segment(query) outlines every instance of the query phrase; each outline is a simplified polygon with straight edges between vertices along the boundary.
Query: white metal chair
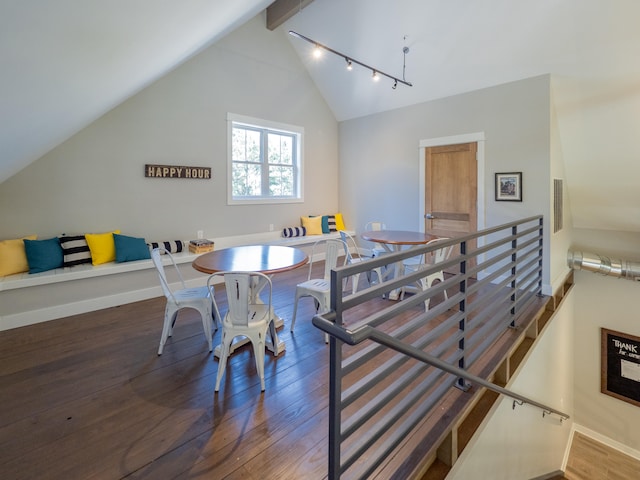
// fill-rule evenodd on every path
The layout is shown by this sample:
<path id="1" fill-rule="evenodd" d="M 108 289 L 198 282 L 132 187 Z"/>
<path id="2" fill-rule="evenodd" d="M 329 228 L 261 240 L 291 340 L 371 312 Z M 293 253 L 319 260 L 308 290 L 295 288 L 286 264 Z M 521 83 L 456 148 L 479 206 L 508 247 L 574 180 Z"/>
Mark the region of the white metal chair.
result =
<path id="1" fill-rule="evenodd" d="M 382 222 L 378 221 L 369 221 L 365 226 L 365 231 L 378 231 L 387 229 L 386 225 Z M 371 256 L 376 257 L 385 254 L 389 252 L 380 246 L 377 245 L 371 248 Z"/>
<path id="2" fill-rule="evenodd" d="M 167 338 L 171 336 L 179 311 L 185 308 L 191 308 L 197 310 L 201 315 L 204 332 L 210 351 L 212 351 L 212 339 L 213 331 L 217 330 L 217 320 L 219 316 L 212 299 L 212 291 L 207 286 L 187 288 L 183 278 L 173 256 L 166 250 L 162 248 L 152 249 L 151 257 L 157 270 L 163 292 L 166 298 L 166 302 L 164 320 L 158 355 L 162 354 Z M 162 256 L 170 259 L 182 288 L 176 290 L 172 289 L 168 281 L 163 262 Z"/>
<path id="3" fill-rule="evenodd" d="M 209 277 L 206 285 L 210 286 L 212 279 L 218 276 L 223 276 L 225 285 L 228 304 L 228 310 L 222 321 L 222 341 L 220 347 L 219 363 L 215 387 L 215 392 L 219 391 L 220 383 L 225 371 L 232 343 L 236 337 L 241 336 L 248 338 L 253 346 L 257 372 L 261 382 L 261 391 L 265 391 L 264 364 L 266 338 L 272 319 L 271 313 L 272 301 L 272 282 L 268 276 L 259 272 L 216 272 Z M 252 287 L 257 281 L 264 282 L 268 293 L 268 303 L 251 303 L 251 293 Z"/>
<path id="4" fill-rule="evenodd" d="M 441 263 L 449 258 L 453 249 L 453 245 L 450 245 L 431 252 L 431 253 L 409 258 L 403 261 L 403 269 L 404 273 L 413 272 Z M 432 286 L 436 280 L 444 283 L 444 274 L 443 270 L 439 270 L 425 277 L 421 278 L 417 285 L 421 291 L 424 291 Z M 427 245 L 444 241 L 450 239 L 444 237 L 429 241 Z M 406 291 L 411 287 L 404 286 L 401 290 L 400 299 L 402 300 Z M 425 310 L 429 309 L 430 298 L 425 301 Z M 443 292 L 446 301 L 448 295 L 446 289 Z"/>
<path id="5" fill-rule="evenodd" d="M 353 237 L 347 232 L 341 230 L 339 232 L 343 241 L 346 258 L 346 263 L 349 264 L 359 263 L 374 257 L 367 257 L 363 255 Z M 376 274 L 378 282 L 382 282 L 382 267 L 377 267 L 367 273 L 367 279 L 370 285 L 372 283 L 371 278 L 371 271 L 372 271 Z M 351 276 L 352 286 L 352 294 L 357 291 L 360 273 Z"/>
<path id="6" fill-rule="evenodd" d="M 293 315 L 290 330 L 293 333 L 297 314 L 297 308 L 299 299 L 303 297 L 313 297 L 315 304 L 317 313 L 324 313 L 330 311 L 330 282 L 331 270 L 337 266 L 340 249 L 344 247 L 342 240 L 318 240 L 313 246 L 310 258 L 308 276 L 308 280 L 296 286 Z M 324 274 L 322 278 L 311 279 L 314 256 L 320 246 L 326 246 L 325 251 L 325 259 Z M 325 341 L 328 341 L 328 335 L 325 333 Z"/>

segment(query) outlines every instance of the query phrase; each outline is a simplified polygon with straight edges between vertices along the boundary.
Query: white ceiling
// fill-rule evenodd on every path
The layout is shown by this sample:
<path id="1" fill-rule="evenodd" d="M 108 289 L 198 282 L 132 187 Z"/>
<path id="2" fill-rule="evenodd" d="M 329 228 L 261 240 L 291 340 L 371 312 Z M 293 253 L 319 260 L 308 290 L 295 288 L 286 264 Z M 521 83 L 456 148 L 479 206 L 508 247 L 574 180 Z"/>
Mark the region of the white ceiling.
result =
<path id="1" fill-rule="evenodd" d="M 288 37 L 339 121 L 542 74 L 552 74 L 561 146 L 566 168 L 575 226 L 640 232 L 640 143 L 635 141 L 640 128 L 640 2 L 633 0 L 477 0 L 315 0 L 282 26 L 283 33 L 291 29 L 397 77 L 403 78 L 403 46 L 410 47 L 406 59 L 406 79 L 415 86 L 391 88 L 391 81 L 371 82 L 370 73 L 357 67 L 347 73 L 342 59 L 327 54 L 320 63 L 309 60 L 309 44 L 293 37 Z M 112 0 L 108 2 L 96 0 L 4 0 L 0 5 L 0 122 L 0 183 L 145 86 L 270 5 L 270 0 Z"/>
<path id="2" fill-rule="evenodd" d="M 262 11 L 272 0 L 3 0 L 0 8 L 0 183 L 8 178 L 191 56 Z"/>

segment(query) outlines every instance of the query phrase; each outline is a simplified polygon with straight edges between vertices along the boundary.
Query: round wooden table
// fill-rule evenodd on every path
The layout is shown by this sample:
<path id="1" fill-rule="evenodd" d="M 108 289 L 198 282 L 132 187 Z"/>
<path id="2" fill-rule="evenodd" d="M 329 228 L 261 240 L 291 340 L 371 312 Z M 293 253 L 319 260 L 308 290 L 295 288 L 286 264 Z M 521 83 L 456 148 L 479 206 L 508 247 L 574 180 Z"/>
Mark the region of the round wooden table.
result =
<path id="1" fill-rule="evenodd" d="M 259 272 L 269 275 L 289 271 L 304 265 L 308 262 L 308 255 L 302 250 L 294 247 L 266 245 L 251 245 L 249 246 L 237 246 L 205 253 L 197 257 L 192 263 L 193 268 L 201 272 L 209 274 L 228 271 L 243 272 Z M 267 340 L 266 345 L 276 356 L 285 350 L 285 343 L 278 338 L 276 330 L 284 325 L 283 319 L 276 314 L 272 305 L 271 315 L 272 321 L 270 326 L 271 336 L 271 341 Z M 263 303 L 259 294 L 267 283 L 264 279 L 251 287 L 251 303 Z M 234 342 L 230 349 L 230 355 L 238 348 L 248 342 L 247 338 Z M 214 355 L 219 356 L 220 348 L 218 345 L 214 350 Z"/>
<path id="2" fill-rule="evenodd" d="M 239 246 L 218 250 L 203 254 L 195 259 L 192 264 L 193 268 L 201 272 L 209 274 L 222 271 L 233 271 L 260 272 L 269 275 L 292 270 L 308 263 L 308 257 L 305 252 L 298 248 L 283 246 L 261 245 L 251 245 L 249 246 Z"/>
<path id="3" fill-rule="evenodd" d="M 388 251 L 399 250 L 402 246 L 413 245 L 421 245 L 438 238 L 437 236 L 423 232 L 392 230 L 376 230 L 374 231 L 366 231 L 361 234 L 361 237 L 365 240 L 382 244 Z"/>
<path id="4" fill-rule="evenodd" d="M 438 238 L 438 236 L 423 232 L 395 230 L 379 230 L 371 231 L 362 232 L 361 238 L 365 240 L 381 244 L 386 251 L 391 252 L 398 251 L 407 246 L 410 248 L 414 246 L 422 245 Z M 392 269 L 386 271 L 393 270 L 393 274 L 396 278 L 402 273 L 402 262 L 398 262 Z M 394 290 L 389 293 L 389 300 L 397 300 L 399 297 L 399 290 Z"/>

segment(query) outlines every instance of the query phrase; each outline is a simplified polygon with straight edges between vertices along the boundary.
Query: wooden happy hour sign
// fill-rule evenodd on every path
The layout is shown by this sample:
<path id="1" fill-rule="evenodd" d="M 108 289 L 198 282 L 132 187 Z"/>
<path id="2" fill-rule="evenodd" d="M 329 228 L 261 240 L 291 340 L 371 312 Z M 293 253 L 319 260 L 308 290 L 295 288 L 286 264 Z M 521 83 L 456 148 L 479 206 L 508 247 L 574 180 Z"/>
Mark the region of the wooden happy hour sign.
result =
<path id="1" fill-rule="evenodd" d="M 181 166 L 167 165 L 163 165 L 145 164 L 145 177 L 156 178 L 174 178 L 197 179 L 211 179 L 211 167 L 205 167 Z"/>

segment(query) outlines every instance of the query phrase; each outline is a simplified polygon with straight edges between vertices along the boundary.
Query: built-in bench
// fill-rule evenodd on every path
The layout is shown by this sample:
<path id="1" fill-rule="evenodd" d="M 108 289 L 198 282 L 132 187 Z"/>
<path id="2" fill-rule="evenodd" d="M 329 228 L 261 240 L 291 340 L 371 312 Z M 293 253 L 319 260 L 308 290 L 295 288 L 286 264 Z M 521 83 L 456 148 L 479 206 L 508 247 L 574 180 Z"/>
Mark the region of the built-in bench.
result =
<path id="1" fill-rule="evenodd" d="M 95 266 L 88 264 L 53 270 L 35 274 L 23 273 L 0 278 L 0 330 L 4 330 L 133 302 L 162 295 L 154 266 L 151 259 L 120 263 L 109 263 Z M 317 240 L 341 237 L 337 231 L 327 234 L 285 238 L 281 237 L 278 231 L 229 237 L 213 238 L 216 250 L 239 245 L 263 244 L 295 246 L 308 250 Z M 190 268 L 180 270 L 188 285 L 200 285 L 203 281 L 202 274 Z M 174 258 L 178 264 L 190 264 L 198 255 L 187 251 L 173 254 Z"/>

